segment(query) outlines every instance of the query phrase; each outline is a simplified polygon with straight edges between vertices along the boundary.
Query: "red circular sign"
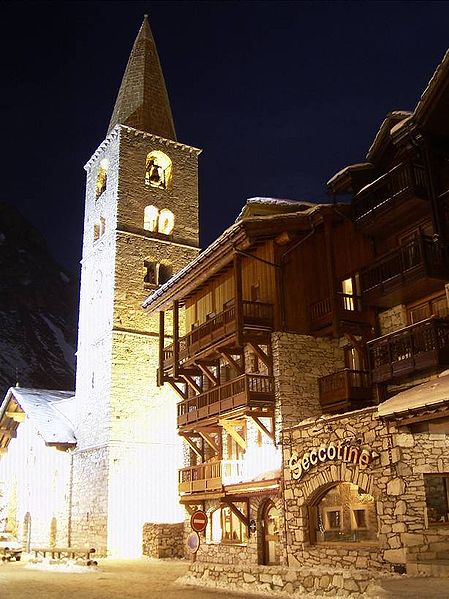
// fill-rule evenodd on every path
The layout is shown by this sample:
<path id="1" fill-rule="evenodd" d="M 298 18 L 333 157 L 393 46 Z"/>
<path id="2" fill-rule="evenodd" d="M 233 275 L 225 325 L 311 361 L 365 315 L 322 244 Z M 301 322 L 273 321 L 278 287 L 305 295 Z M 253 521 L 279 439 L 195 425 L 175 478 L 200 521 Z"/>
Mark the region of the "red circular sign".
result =
<path id="1" fill-rule="evenodd" d="M 192 514 L 190 522 L 192 529 L 196 532 L 200 532 L 204 531 L 207 525 L 208 519 L 207 514 L 202 510 L 197 510 Z"/>

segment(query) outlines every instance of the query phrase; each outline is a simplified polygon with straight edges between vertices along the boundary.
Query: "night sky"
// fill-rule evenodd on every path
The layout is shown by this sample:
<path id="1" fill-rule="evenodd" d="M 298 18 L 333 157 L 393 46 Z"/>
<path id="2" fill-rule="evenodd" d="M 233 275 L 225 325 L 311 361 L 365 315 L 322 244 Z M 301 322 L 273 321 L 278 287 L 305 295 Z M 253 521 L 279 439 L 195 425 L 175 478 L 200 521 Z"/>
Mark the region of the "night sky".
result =
<path id="1" fill-rule="evenodd" d="M 179 141 L 204 149 L 200 159 L 201 247 L 205 247 L 233 221 L 247 198 L 257 196 L 327 201 L 325 182 L 345 165 L 362 161 L 387 111 L 413 109 L 449 44 L 449 2 L 103 2 L 0 2 L 1 130 L 1 171 L 0 200 L 15 205 L 46 237 L 53 256 L 74 272 L 80 267 L 85 177 L 83 166 L 104 139 L 124 69 L 144 13 L 148 13 L 167 84 Z"/>

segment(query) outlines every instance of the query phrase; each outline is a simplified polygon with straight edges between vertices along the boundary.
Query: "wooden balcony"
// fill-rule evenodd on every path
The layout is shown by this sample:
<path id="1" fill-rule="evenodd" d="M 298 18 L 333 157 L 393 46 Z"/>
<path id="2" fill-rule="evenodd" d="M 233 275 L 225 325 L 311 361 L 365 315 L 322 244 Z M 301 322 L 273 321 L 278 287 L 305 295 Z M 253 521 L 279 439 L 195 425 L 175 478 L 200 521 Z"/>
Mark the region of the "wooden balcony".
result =
<path id="1" fill-rule="evenodd" d="M 336 322 L 338 329 L 335 334 L 351 333 L 352 334 L 362 334 L 362 330 L 372 326 L 372 315 L 370 311 L 364 308 L 360 297 L 353 295 L 337 293 L 333 303 L 331 295 L 322 300 L 315 302 L 309 306 L 310 322 L 311 331 L 315 333 L 319 332 L 326 334 L 333 331 L 334 321 Z"/>
<path id="2" fill-rule="evenodd" d="M 372 341 L 367 344 L 372 383 L 387 383 L 423 370 L 434 369 L 442 366 L 449 365 L 449 321 L 445 319 L 438 319 L 433 317 Z"/>
<path id="3" fill-rule="evenodd" d="M 212 492 L 221 491 L 225 485 L 240 483 L 242 479 L 243 464 L 243 460 L 222 460 L 220 461 L 215 461 L 185 468 L 178 470 L 178 490 L 180 494 Z"/>
<path id="4" fill-rule="evenodd" d="M 363 233 L 371 235 L 393 229 L 399 222 L 402 228 L 409 221 L 423 216 L 429 209 L 428 203 L 429 195 L 427 191 L 426 173 L 424 167 L 415 163 L 404 163 L 398 165 L 387 173 L 363 188 L 355 196 L 352 203 L 353 217 L 358 227 Z"/>
<path id="5" fill-rule="evenodd" d="M 194 357 L 198 353 L 231 336 L 236 334 L 237 330 L 238 317 L 236 305 L 232 305 L 194 329 L 184 336 L 179 338 L 179 361 L 182 362 Z M 268 303 L 248 301 L 244 300 L 241 307 L 243 327 L 270 330 L 273 326 L 273 305 Z M 163 364 L 164 370 L 168 369 L 173 366 L 174 358 L 174 351 L 173 344 L 164 348 Z"/>
<path id="6" fill-rule="evenodd" d="M 254 374 L 245 374 L 201 394 L 178 403 L 178 411 L 177 422 L 179 427 L 198 422 L 208 418 L 225 414 L 238 408 L 247 407 L 259 407 L 274 406 L 274 386 L 273 377 Z"/>
<path id="7" fill-rule="evenodd" d="M 422 236 L 418 237 L 411 242 L 397 248 L 376 260 L 372 265 L 363 269 L 360 273 L 360 282 L 363 301 L 367 304 L 385 307 L 389 307 L 402 303 L 406 303 L 437 290 L 442 286 L 442 281 L 449 278 L 448 257 L 448 249 L 446 245 L 428 236 Z"/>
<path id="8" fill-rule="evenodd" d="M 342 370 L 320 378 L 318 379 L 320 403 L 325 413 L 335 413 L 360 408 L 371 403 L 371 390 L 369 374 L 367 371 L 353 370 L 347 368 Z"/>

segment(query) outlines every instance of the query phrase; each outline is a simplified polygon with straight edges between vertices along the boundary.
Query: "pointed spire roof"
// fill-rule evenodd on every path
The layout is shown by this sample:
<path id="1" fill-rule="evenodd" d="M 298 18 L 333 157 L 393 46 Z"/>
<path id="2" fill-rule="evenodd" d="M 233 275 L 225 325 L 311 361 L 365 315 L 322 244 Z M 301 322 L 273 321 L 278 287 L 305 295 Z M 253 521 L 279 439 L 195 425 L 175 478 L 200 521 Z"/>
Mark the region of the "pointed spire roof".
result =
<path id="1" fill-rule="evenodd" d="M 168 139 L 176 141 L 176 135 L 168 96 L 153 36 L 148 21 L 146 14 L 131 52 L 119 91 L 110 123 L 108 129 L 108 133 L 118 124 L 126 125 Z"/>

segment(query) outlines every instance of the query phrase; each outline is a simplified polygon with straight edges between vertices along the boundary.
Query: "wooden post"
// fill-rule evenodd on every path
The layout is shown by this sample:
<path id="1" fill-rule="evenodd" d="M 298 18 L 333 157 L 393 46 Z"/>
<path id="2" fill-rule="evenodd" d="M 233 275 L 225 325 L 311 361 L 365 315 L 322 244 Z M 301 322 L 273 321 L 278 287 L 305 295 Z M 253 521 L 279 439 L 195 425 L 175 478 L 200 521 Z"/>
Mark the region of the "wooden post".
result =
<path id="1" fill-rule="evenodd" d="M 179 371 L 179 304 L 178 300 L 174 300 L 173 305 L 173 375 L 176 381 L 178 377 Z"/>
<path id="2" fill-rule="evenodd" d="M 157 385 L 162 387 L 163 383 L 163 374 L 164 352 L 164 338 L 165 334 L 164 330 L 165 328 L 165 324 L 164 320 L 165 314 L 162 309 L 159 313 L 159 366 L 157 376 Z"/>
<path id="3" fill-rule="evenodd" d="M 243 315 L 242 281 L 241 262 L 241 257 L 238 253 L 234 253 L 234 275 L 235 297 L 236 323 L 237 345 L 241 347 L 243 344 L 243 326 L 244 322 Z"/>

